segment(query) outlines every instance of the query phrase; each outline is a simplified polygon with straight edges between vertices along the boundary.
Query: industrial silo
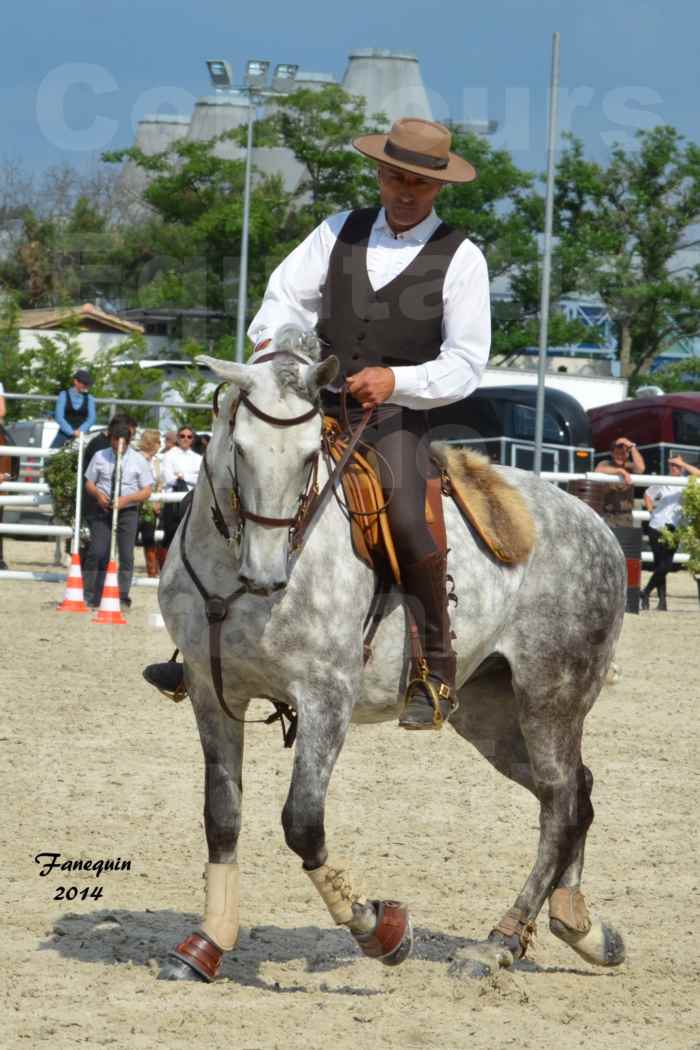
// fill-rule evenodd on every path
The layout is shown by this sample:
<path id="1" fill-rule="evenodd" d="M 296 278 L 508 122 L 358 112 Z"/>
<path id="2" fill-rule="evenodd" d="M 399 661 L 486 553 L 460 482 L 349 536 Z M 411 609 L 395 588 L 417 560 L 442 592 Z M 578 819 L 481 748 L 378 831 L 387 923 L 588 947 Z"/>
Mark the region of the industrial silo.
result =
<path id="1" fill-rule="evenodd" d="M 354 50 L 350 54 L 342 85 L 349 94 L 362 96 L 366 99 L 365 112 L 368 119 L 378 112 L 386 115 L 388 126 L 399 117 L 409 116 L 432 120 L 433 116 L 421 75 L 419 64 L 415 54 L 379 49 Z"/>
<path id="2" fill-rule="evenodd" d="M 165 151 L 176 141 L 187 137 L 191 118 L 181 115 L 155 114 L 146 116 L 138 122 L 134 145 L 146 155 L 151 156 Z M 127 221 L 138 222 L 149 216 L 150 210 L 143 205 L 142 196 L 150 181 L 148 173 L 130 160 L 126 160 L 119 175 L 119 189 L 124 217 Z"/>

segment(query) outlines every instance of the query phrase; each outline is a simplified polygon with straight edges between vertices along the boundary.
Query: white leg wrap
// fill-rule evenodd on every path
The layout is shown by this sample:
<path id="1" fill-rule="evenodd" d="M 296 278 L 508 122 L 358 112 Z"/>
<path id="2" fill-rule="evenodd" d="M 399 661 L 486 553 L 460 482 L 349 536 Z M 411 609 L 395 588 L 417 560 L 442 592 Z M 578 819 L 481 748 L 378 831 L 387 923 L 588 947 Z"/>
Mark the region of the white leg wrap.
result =
<path id="1" fill-rule="evenodd" d="M 331 916 L 336 924 L 349 924 L 353 918 L 353 903 L 366 906 L 366 898 L 353 891 L 351 874 L 347 865 L 327 863 L 319 868 L 311 871 L 304 869 L 325 903 Z"/>
<path id="2" fill-rule="evenodd" d="M 223 950 L 230 950 L 236 945 L 239 929 L 239 868 L 237 863 L 225 864 L 208 863 L 205 867 L 206 891 L 204 920 L 200 928 Z"/>

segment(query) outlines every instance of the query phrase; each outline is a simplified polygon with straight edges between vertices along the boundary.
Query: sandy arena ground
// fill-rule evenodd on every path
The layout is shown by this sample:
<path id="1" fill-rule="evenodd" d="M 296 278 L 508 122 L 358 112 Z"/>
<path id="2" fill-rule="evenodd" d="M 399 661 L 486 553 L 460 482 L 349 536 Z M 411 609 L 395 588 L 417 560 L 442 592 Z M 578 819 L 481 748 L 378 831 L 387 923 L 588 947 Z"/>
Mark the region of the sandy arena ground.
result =
<path id="1" fill-rule="evenodd" d="M 350 856 L 370 895 L 409 900 L 418 936 L 414 957 L 393 971 L 360 956 L 346 933 L 332 928 L 324 908 L 283 843 L 279 818 L 290 774 L 291 754 L 282 749 L 277 728 L 251 727 L 247 733 L 245 822 L 241 845 L 243 925 L 239 945 L 225 960 L 222 979 L 210 986 L 156 982 L 157 962 L 195 925 L 203 899 L 202 759 L 191 708 L 164 701 L 140 679 L 142 664 L 171 655 L 167 635 L 150 624 L 156 592 L 136 588 L 127 628 L 95 626 L 90 617 L 55 613 L 63 586 L 3 581 L 0 593 L 1 792 L 3 801 L 3 934 L 0 946 L 0 1045 L 7 1047 L 192 1047 L 274 1050 L 278 1048 L 487 1048 L 700 1049 L 700 999 L 697 982 L 700 887 L 697 846 L 700 613 L 694 582 L 683 572 L 670 579 L 670 613 L 628 616 L 618 652 L 621 680 L 605 690 L 588 720 L 584 754 L 596 777 L 596 819 L 588 840 L 585 887 L 592 910 L 611 919 L 626 936 L 629 960 L 616 972 L 593 970 L 540 926 L 533 962 L 479 981 L 456 977 L 449 967 L 464 945 L 483 936 L 512 901 L 533 861 L 537 832 L 535 801 L 496 773 L 454 733 L 404 735 L 393 725 L 352 729 L 330 789 L 328 833 L 336 855 Z M 74 858 L 128 858 L 132 869 L 91 878 L 86 873 L 40 876 L 34 856 L 44 851 Z M 52 545 L 9 542 L 5 556 L 13 568 L 48 567 Z M 55 900 L 59 886 L 104 890 L 100 899 Z"/>

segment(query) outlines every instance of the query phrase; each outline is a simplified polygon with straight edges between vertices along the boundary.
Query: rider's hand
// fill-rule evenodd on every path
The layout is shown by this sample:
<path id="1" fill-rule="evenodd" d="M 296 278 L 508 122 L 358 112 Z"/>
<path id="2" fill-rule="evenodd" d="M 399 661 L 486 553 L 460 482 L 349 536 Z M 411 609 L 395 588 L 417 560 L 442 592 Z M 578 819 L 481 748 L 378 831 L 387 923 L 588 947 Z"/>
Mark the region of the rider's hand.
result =
<path id="1" fill-rule="evenodd" d="M 389 368 L 377 367 L 368 367 L 347 378 L 347 385 L 350 393 L 365 409 L 372 408 L 386 401 L 393 393 L 395 382 L 393 371 Z"/>

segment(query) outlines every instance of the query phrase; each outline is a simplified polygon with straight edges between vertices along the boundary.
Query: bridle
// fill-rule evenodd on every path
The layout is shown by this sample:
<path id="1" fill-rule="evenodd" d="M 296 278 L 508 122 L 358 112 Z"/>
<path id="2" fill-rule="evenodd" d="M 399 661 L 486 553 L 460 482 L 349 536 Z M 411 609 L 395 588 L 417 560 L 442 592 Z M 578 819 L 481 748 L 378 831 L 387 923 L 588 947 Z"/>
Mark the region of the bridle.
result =
<path id="1" fill-rule="evenodd" d="M 206 455 L 203 460 L 203 466 L 213 500 L 211 512 L 214 524 L 227 541 L 240 540 L 246 520 L 270 528 L 289 528 L 290 556 L 299 551 L 306 534 L 332 494 L 336 491 L 346 465 L 359 442 L 371 415 L 371 410 L 367 410 L 354 430 L 349 430 L 350 437 L 344 454 L 334 467 L 328 454 L 329 476 L 323 489 L 319 489 L 318 478 L 319 459 L 326 442 L 323 435 L 318 449 L 311 461 L 305 486 L 299 497 L 297 510 L 294 516 L 277 518 L 260 515 L 246 509 L 242 503 L 236 475 L 228 469 L 232 479 L 230 506 L 238 520 L 233 535 L 224 517 L 218 501 Z M 306 412 L 294 417 L 275 417 L 261 409 L 242 391 L 233 407 L 229 422 L 229 430 L 233 432 L 238 409 L 242 405 L 253 415 L 269 425 L 288 428 L 300 425 L 322 414 L 319 406 L 313 406 Z M 314 363 L 287 350 L 270 352 L 257 359 L 256 364 L 282 357 L 290 358 L 304 365 Z M 219 386 L 215 392 L 213 406 L 215 415 L 218 415 Z"/>
<path id="2" fill-rule="evenodd" d="M 293 517 L 273 518 L 247 511 L 242 505 L 236 477 L 232 473 L 231 508 L 238 520 L 233 535 L 226 521 L 218 501 L 206 453 L 203 458 L 203 467 L 213 501 L 211 513 L 216 528 L 228 542 L 240 539 L 246 520 L 271 528 L 289 528 L 291 560 L 300 552 L 306 534 L 340 484 L 342 474 L 367 425 L 372 412 L 368 409 L 351 435 L 343 454 L 335 466 L 329 463 L 329 475 L 321 491 L 318 485 L 318 464 L 324 441 L 323 436 L 311 463 L 305 488 L 300 497 L 297 512 Z M 209 627 L 210 668 L 214 689 L 221 708 L 228 717 L 239 722 L 249 721 L 234 714 L 227 705 L 223 693 L 223 672 L 221 654 L 221 638 L 222 626 L 233 603 L 250 589 L 244 583 L 226 597 L 208 593 L 187 556 L 186 539 L 192 505 L 191 499 L 186 509 L 180 532 L 180 548 L 183 565 L 203 599 Z M 234 406 L 228 423 L 232 435 L 237 411 L 241 404 L 256 417 L 271 426 L 291 427 L 303 424 L 322 414 L 318 405 L 295 417 L 281 418 L 271 415 L 258 408 L 243 391 Z M 296 713 L 288 704 L 269 698 L 277 710 L 264 723 L 281 720 L 285 747 L 292 747 L 296 731 Z M 257 359 L 257 364 L 281 357 L 291 358 L 306 366 L 314 363 L 287 350 L 270 352 Z M 220 385 L 214 393 L 213 408 L 215 415 L 219 415 L 218 400 Z M 290 725 L 285 728 L 285 719 L 289 719 Z"/>

